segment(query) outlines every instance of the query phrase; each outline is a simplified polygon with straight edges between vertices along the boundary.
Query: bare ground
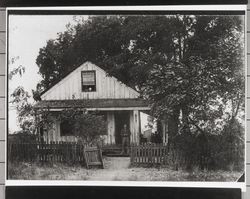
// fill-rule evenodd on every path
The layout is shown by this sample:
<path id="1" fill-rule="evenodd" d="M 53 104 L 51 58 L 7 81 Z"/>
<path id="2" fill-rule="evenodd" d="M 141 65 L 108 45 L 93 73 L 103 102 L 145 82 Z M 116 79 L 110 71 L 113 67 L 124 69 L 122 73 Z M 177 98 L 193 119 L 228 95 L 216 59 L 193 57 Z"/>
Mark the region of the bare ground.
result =
<path id="1" fill-rule="evenodd" d="M 170 168 L 152 168 L 130 167 L 130 162 L 129 158 L 123 157 L 104 157 L 104 169 L 93 168 L 91 169 L 86 169 L 80 166 L 68 166 L 63 164 L 59 164 L 43 165 L 33 163 L 31 164 L 27 163 L 17 164 L 9 164 L 8 174 L 10 179 L 38 180 L 78 180 L 101 181 L 103 180 L 108 181 L 114 181 L 112 180 L 121 181 L 232 181 L 236 181 L 240 176 L 243 172 L 233 171 L 202 171 L 194 168 L 193 171 L 177 170 L 179 171 L 174 170 Z"/>

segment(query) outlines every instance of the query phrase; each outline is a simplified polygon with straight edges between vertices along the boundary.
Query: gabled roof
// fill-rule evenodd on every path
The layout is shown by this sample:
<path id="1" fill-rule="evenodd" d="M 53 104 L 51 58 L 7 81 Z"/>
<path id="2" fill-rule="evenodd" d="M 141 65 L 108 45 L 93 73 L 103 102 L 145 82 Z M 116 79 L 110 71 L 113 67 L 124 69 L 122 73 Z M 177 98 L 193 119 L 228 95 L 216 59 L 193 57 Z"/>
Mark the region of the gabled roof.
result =
<path id="1" fill-rule="evenodd" d="M 79 68 L 83 65 L 87 63 L 93 64 L 98 67 L 102 70 L 106 72 L 108 75 L 109 73 L 103 68 L 105 67 L 100 67 L 89 61 L 87 61 L 77 67 L 75 67 L 67 73 L 64 75 L 59 79 L 52 84 L 46 89 L 40 93 L 41 96 L 51 89 L 53 87 L 56 85 L 69 75 Z M 116 79 L 121 82 L 121 83 L 125 85 L 130 89 L 134 90 L 136 92 L 133 88 L 127 85 L 118 79 L 116 78 L 118 77 L 114 77 Z M 112 77 L 114 76 L 110 76 Z"/>

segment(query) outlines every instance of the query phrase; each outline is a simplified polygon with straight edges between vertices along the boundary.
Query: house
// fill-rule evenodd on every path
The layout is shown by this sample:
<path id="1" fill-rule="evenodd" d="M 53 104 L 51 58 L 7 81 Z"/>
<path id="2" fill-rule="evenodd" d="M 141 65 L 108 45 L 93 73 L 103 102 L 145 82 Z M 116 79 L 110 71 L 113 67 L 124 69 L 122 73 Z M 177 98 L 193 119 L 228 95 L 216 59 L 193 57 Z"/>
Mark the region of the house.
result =
<path id="1" fill-rule="evenodd" d="M 90 111 L 99 111 L 104 114 L 107 121 L 107 133 L 104 139 L 105 144 L 121 144 L 121 138 L 120 134 L 122 126 L 125 124 L 130 127 L 131 135 L 131 143 L 139 143 L 140 131 L 140 111 L 146 111 L 150 110 L 146 101 L 140 98 L 138 92 L 124 84 L 114 77 L 110 76 L 101 68 L 90 62 L 85 62 L 66 76 L 53 86 L 42 93 L 41 98 L 42 100 L 35 105 L 37 109 L 49 107 L 49 110 L 55 112 L 61 111 L 66 108 L 77 107 L 83 107 Z M 40 132 L 46 141 L 77 141 L 77 138 L 70 131 L 66 131 L 68 126 L 55 119 L 53 123 L 53 128 L 49 128 L 47 132 Z"/>

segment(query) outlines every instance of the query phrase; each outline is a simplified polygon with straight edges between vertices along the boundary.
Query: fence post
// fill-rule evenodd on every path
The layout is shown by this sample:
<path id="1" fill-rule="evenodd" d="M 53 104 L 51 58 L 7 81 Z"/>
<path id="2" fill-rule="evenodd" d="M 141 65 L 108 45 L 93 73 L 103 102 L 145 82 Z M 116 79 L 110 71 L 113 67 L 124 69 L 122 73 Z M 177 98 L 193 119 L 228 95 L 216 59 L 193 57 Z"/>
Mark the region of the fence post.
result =
<path id="1" fill-rule="evenodd" d="M 85 164 L 87 165 L 85 165 L 88 170 L 89 168 L 87 156 L 85 149 L 85 146 L 83 146 L 83 153 L 85 161 Z"/>
<path id="2" fill-rule="evenodd" d="M 134 152 L 133 148 L 133 144 L 131 144 L 130 147 L 130 161 L 132 165 L 134 160 L 133 155 Z"/>
<path id="3" fill-rule="evenodd" d="M 104 169 L 104 167 L 102 155 L 102 151 L 100 147 L 98 145 L 97 150 L 98 148 L 99 157 L 101 164 L 101 168 Z"/>

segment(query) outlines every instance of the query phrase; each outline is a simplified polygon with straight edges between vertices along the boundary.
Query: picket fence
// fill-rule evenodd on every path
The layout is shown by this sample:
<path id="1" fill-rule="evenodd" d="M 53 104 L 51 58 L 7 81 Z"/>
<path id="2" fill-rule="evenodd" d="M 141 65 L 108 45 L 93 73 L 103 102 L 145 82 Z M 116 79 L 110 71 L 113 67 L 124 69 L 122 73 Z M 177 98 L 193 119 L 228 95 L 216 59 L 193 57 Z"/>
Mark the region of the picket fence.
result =
<path id="1" fill-rule="evenodd" d="M 98 166 L 103 168 L 103 164 L 102 151 L 106 151 L 106 154 L 110 150 L 120 150 L 121 146 L 99 146 L 101 147 L 93 146 L 87 146 L 80 143 L 72 142 L 49 142 L 51 143 L 37 142 L 30 143 L 22 142 L 18 142 L 8 141 L 8 160 L 11 162 L 18 162 L 22 161 L 27 162 L 33 162 L 37 161 L 41 163 L 53 163 L 55 162 L 71 164 L 72 165 L 79 164 L 88 168 L 94 166 Z M 130 145 L 130 157 L 131 165 L 144 165 L 148 166 L 157 165 L 165 165 L 172 166 L 177 169 L 180 167 L 184 167 L 188 165 L 196 165 L 202 168 L 208 168 L 210 160 L 211 160 L 209 156 L 203 153 L 199 154 L 193 154 L 193 157 L 189 155 L 184 151 L 172 146 L 161 144 L 146 143 L 138 145 Z"/>
<path id="2" fill-rule="evenodd" d="M 167 146 L 163 144 L 149 144 L 143 143 L 145 144 L 137 145 L 131 145 L 130 158 L 131 164 L 134 165 L 140 165 L 145 164 L 143 165 L 160 164 L 166 164 L 167 160 Z"/>
<path id="3" fill-rule="evenodd" d="M 140 166 L 145 165 L 143 166 L 161 165 L 170 166 L 176 169 L 187 167 L 189 166 L 187 165 L 195 165 L 203 169 L 209 167 L 209 164 L 210 160 L 209 156 L 202 154 L 193 154 L 193 157 L 187 156 L 187 153 L 184 151 L 182 151 L 175 147 L 163 144 L 154 144 L 142 143 L 144 144 L 136 145 L 131 145 L 130 160 L 132 165 Z"/>
<path id="4" fill-rule="evenodd" d="M 11 162 L 15 161 L 19 161 L 32 162 L 37 161 L 41 163 L 48 163 L 48 162 L 52 163 L 57 162 L 62 163 L 75 164 L 77 163 L 85 166 L 88 168 L 91 166 L 101 166 L 103 169 L 103 163 L 101 149 L 97 147 L 93 146 L 86 146 L 80 143 L 72 142 L 52 142 L 48 143 L 40 142 L 31 143 L 15 142 L 8 142 L 8 157 Z"/>

